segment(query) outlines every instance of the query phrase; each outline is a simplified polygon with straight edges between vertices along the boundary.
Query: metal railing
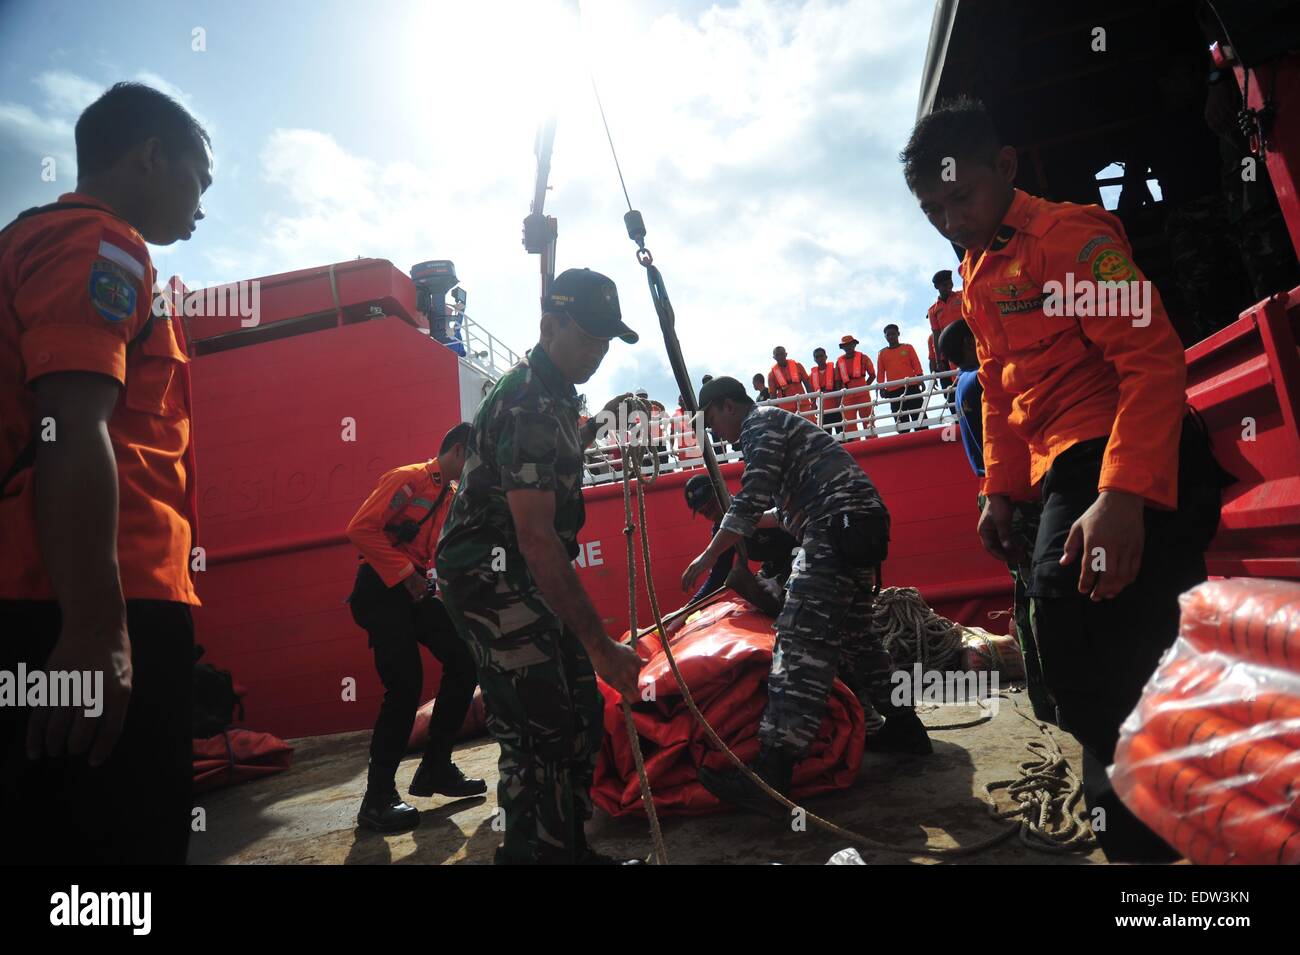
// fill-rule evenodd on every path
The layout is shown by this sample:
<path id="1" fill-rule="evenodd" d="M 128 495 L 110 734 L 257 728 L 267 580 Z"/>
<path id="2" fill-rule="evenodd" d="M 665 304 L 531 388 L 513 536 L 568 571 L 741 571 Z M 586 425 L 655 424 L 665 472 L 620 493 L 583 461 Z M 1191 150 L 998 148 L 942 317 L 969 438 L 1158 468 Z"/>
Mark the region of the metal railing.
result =
<path id="1" fill-rule="evenodd" d="M 466 314 L 455 319 L 449 318 L 448 324 L 457 323 L 455 341 L 447 344 L 459 353 L 455 345 L 463 343 L 464 351 L 461 357 L 467 362 L 484 373 L 493 383 L 520 360 L 520 356 Z"/>
<path id="2" fill-rule="evenodd" d="M 882 385 L 878 382 L 871 385 L 822 393 L 806 394 L 757 402 L 763 406 L 776 406 L 806 416 L 840 442 L 877 439 L 921 429 L 947 425 L 956 421 L 954 391 L 958 371 L 952 370 L 888 382 L 882 387 L 903 393 L 890 397 L 881 395 Z M 698 444 L 681 440 L 684 431 L 698 441 L 705 437 L 690 431 L 687 417 L 661 417 L 650 424 L 652 439 L 660 459 L 660 473 L 704 467 Z M 621 480 L 623 462 L 614 440 L 600 437 L 586 452 L 585 485 L 597 485 Z M 740 448 L 712 441 L 719 464 L 741 459 Z M 642 463 L 642 473 L 651 473 L 652 463 L 648 453 Z"/>

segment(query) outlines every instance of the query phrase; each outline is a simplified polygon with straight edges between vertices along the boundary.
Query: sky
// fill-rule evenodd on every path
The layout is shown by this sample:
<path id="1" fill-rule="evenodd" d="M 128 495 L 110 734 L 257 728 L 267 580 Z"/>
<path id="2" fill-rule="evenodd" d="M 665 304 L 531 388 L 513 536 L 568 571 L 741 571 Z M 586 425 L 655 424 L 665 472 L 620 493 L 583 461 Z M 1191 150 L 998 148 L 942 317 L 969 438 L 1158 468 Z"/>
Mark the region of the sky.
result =
<path id="1" fill-rule="evenodd" d="M 627 208 L 591 86 L 595 76 L 633 204 L 641 213 L 677 314 L 677 329 L 692 376 L 766 373 L 776 344 L 808 366 L 819 344 L 836 357 L 840 336 L 851 332 L 873 358 L 891 321 L 924 357 L 932 273 L 956 265 L 951 249 L 925 221 L 903 181 L 897 157 L 913 122 L 933 7 L 929 0 L 716 3 L 625 0 L 539 0 L 447 2 L 76 2 L 0 0 L 0 215 L 5 221 L 76 186 L 73 128 L 80 110 L 115 81 L 138 79 L 177 97 L 211 132 L 216 170 L 198 230 L 190 241 L 151 249 L 160 278 L 177 274 L 192 288 L 365 257 L 385 258 L 405 273 L 416 262 L 443 257 L 454 261 L 474 320 L 518 352 L 537 341 L 539 263 L 520 244 L 536 173 L 534 133 L 549 110 L 558 121 L 546 211 L 559 221 L 558 268 L 590 266 L 616 280 L 625 321 L 643 335 L 635 347 L 615 341 L 601 370 L 583 389 L 596 407 L 608 396 L 640 386 L 668 404 L 677 397 L 645 279 L 621 220 Z M 52 156 L 55 182 L 42 178 Z"/>

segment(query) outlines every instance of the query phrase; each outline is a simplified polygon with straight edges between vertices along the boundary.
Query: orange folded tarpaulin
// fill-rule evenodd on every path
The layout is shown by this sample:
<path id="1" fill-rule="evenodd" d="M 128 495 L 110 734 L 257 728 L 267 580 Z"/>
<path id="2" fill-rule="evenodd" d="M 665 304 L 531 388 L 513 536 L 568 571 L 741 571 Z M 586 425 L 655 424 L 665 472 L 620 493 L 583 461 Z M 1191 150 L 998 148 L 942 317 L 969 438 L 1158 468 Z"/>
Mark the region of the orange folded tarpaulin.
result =
<path id="1" fill-rule="evenodd" d="M 683 677 L 698 707 L 726 744 L 745 762 L 752 762 L 758 751 L 758 724 L 767 701 L 766 686 L 775 637 L 771 619 L 738 597 L 729 595 L 699 612 L 673 637 L 672 648 Z M 656 635 L 643 638 L 638 649 L 645 663 L 642 672 L 643 699 L 634 702 L 633 714 L 657 811 L 662 815 L 699 815 L 725 807 L 697 781 L 699 765 L 726 770 L 730 761 L 714 749 L 686 706 Z M 866 725 L 861 705 L 846 685 L 836 679 L 817 738 L 809 754 L 795 768 L 793 794 L 798 799 L 852 786 L 862 762 Z M 605 738 L 596 769 L 592 797 L 597 806 L 614 816 L 644 814 L 639 783 L 618 693 L 601 681 L 599 685 L 605 700 Z"/>

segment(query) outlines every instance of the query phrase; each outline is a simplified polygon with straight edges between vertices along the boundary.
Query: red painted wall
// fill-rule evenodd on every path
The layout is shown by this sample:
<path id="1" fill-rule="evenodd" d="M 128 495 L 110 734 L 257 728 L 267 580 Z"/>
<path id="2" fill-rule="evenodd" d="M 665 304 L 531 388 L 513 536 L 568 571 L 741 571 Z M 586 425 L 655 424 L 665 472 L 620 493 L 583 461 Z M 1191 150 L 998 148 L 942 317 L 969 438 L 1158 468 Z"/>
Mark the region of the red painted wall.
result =
<path id="1" fill-rule="evenodd" d="M 196 613 L 198 639 L 214 663 L 231 670 L 246 693 L 246 725 L 287 737 L 357 729 L 372 722 L 382 693 L 363 631 L 355 626 L 344 603 L 356 569 L 356 550 L 343 538 L 346 524 L 385 470 L 435 455 L 444 432 L 459 421 L 458 365 L 453 354 L 395 316 L 201 356 L 194 361 L 194 410 L 199 480 L 200 543 L 208 552 L 208 570 L 196 576 L 203 605 Z M 341 701 L 343 678 L 357 680 L 357 702 Z M 344 417 L 356 419 L 356 442 L 342 440 Z M 426 668 L 426 693 L 436 685 L 432 666 Z"/>

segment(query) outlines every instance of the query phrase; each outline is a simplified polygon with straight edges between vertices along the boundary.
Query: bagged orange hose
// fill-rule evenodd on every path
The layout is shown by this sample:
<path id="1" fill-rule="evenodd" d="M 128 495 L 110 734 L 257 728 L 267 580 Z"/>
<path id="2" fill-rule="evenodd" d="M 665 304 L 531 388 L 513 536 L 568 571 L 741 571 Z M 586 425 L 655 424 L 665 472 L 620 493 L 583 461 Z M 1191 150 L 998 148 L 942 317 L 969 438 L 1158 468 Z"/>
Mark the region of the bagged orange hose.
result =
<path id="1" fill-rule="evenodd" d="M 1295 673 L 1300 673 L 1300 584 L 1282 581 L 1238 578 L 1203 583 L 1180 597 L 1181 613 L 1181 635 L 1202 651 L 1218 650 L 1244 660 L 1281 667 Z"/>
<path id="2" fill-rule="evenodd" d="M 1125 800 L 1131 810 L 1158 835 L 1188 859 L 1202 865 L 1220 865 L 1230 863 L 1233 859 L 1232 851 L 1217 843 L 1208 835 L 1189 823 L 1181 820 L 1169 807 L 1158 800 L 1149 787 L 1135 782 L 1128 790 Z"/>
<path id="3" fill-rule="evenodd" d="M 1117 794 L 1148 826 L 1197 863 L 1300 864 L 1300 584 L 1274 580 L 1235 579 L 1204 583 L 1181 596 L 1180 635 L 1147 684 L 1138 705 L 1123 724 L 1111 776 Z"/>
<path id="4" fill-rule="evenodd" d="M 1142 733 L 1129 740 L 1126 754 L 1132 776 L 1139 784 L 1148 788 L 1156 803 L 1165 807 L 1166 814 L 1194 826 L 1217 844 L 1231 851 L 1238 861 L 1250 864 L 1300 864 L 1300 824 L 1281 816 L 1281 807 L 1270 807 L 1246 792 L 1200 770 L 1190 762 L 1174 757 L 1164 750 L 1159 740 Z M 1157 814 L 1158 825 L 1167 827 L 1168 821 Z M 1123 796 L 1130 807 L 1131 785 Z"/>
<path id="5" fill-rule="evenodd" d="M 1172 715 L 1198 713 L 1231 723 L 1235 730 L 1224 727 L 1225 732 L 1242 732 L 1253 727 L 1257 739 L 1270 741 L 1292 751 L 1300 748 L 1300 698 L 1280 693 L 1260 693 L 1254 700 L 1235 698 L 1217 699 L 1203 692 L 1191 693 L 1173 691 L 1165 693 L 1148 693 L 1144 699 L 1144 707 L 1149 722 L 1158 712 L 1166 721 Z"/>
<path id="6" fill-rule="evenodd" d="M 1267 738 L 1256 738 L 1248 727 L 1222 718 L 1205 710 L 1165 710 L 1154 715 L 1144 731 L 1163 751 L 1176 751 L 1178 757 L 1217 779 L 1245 777 L 1244 788 L 1266 805 L 1279 805 L 1300 814 L 1297 796 L 1300 792 L 1300 752 Z"/>

